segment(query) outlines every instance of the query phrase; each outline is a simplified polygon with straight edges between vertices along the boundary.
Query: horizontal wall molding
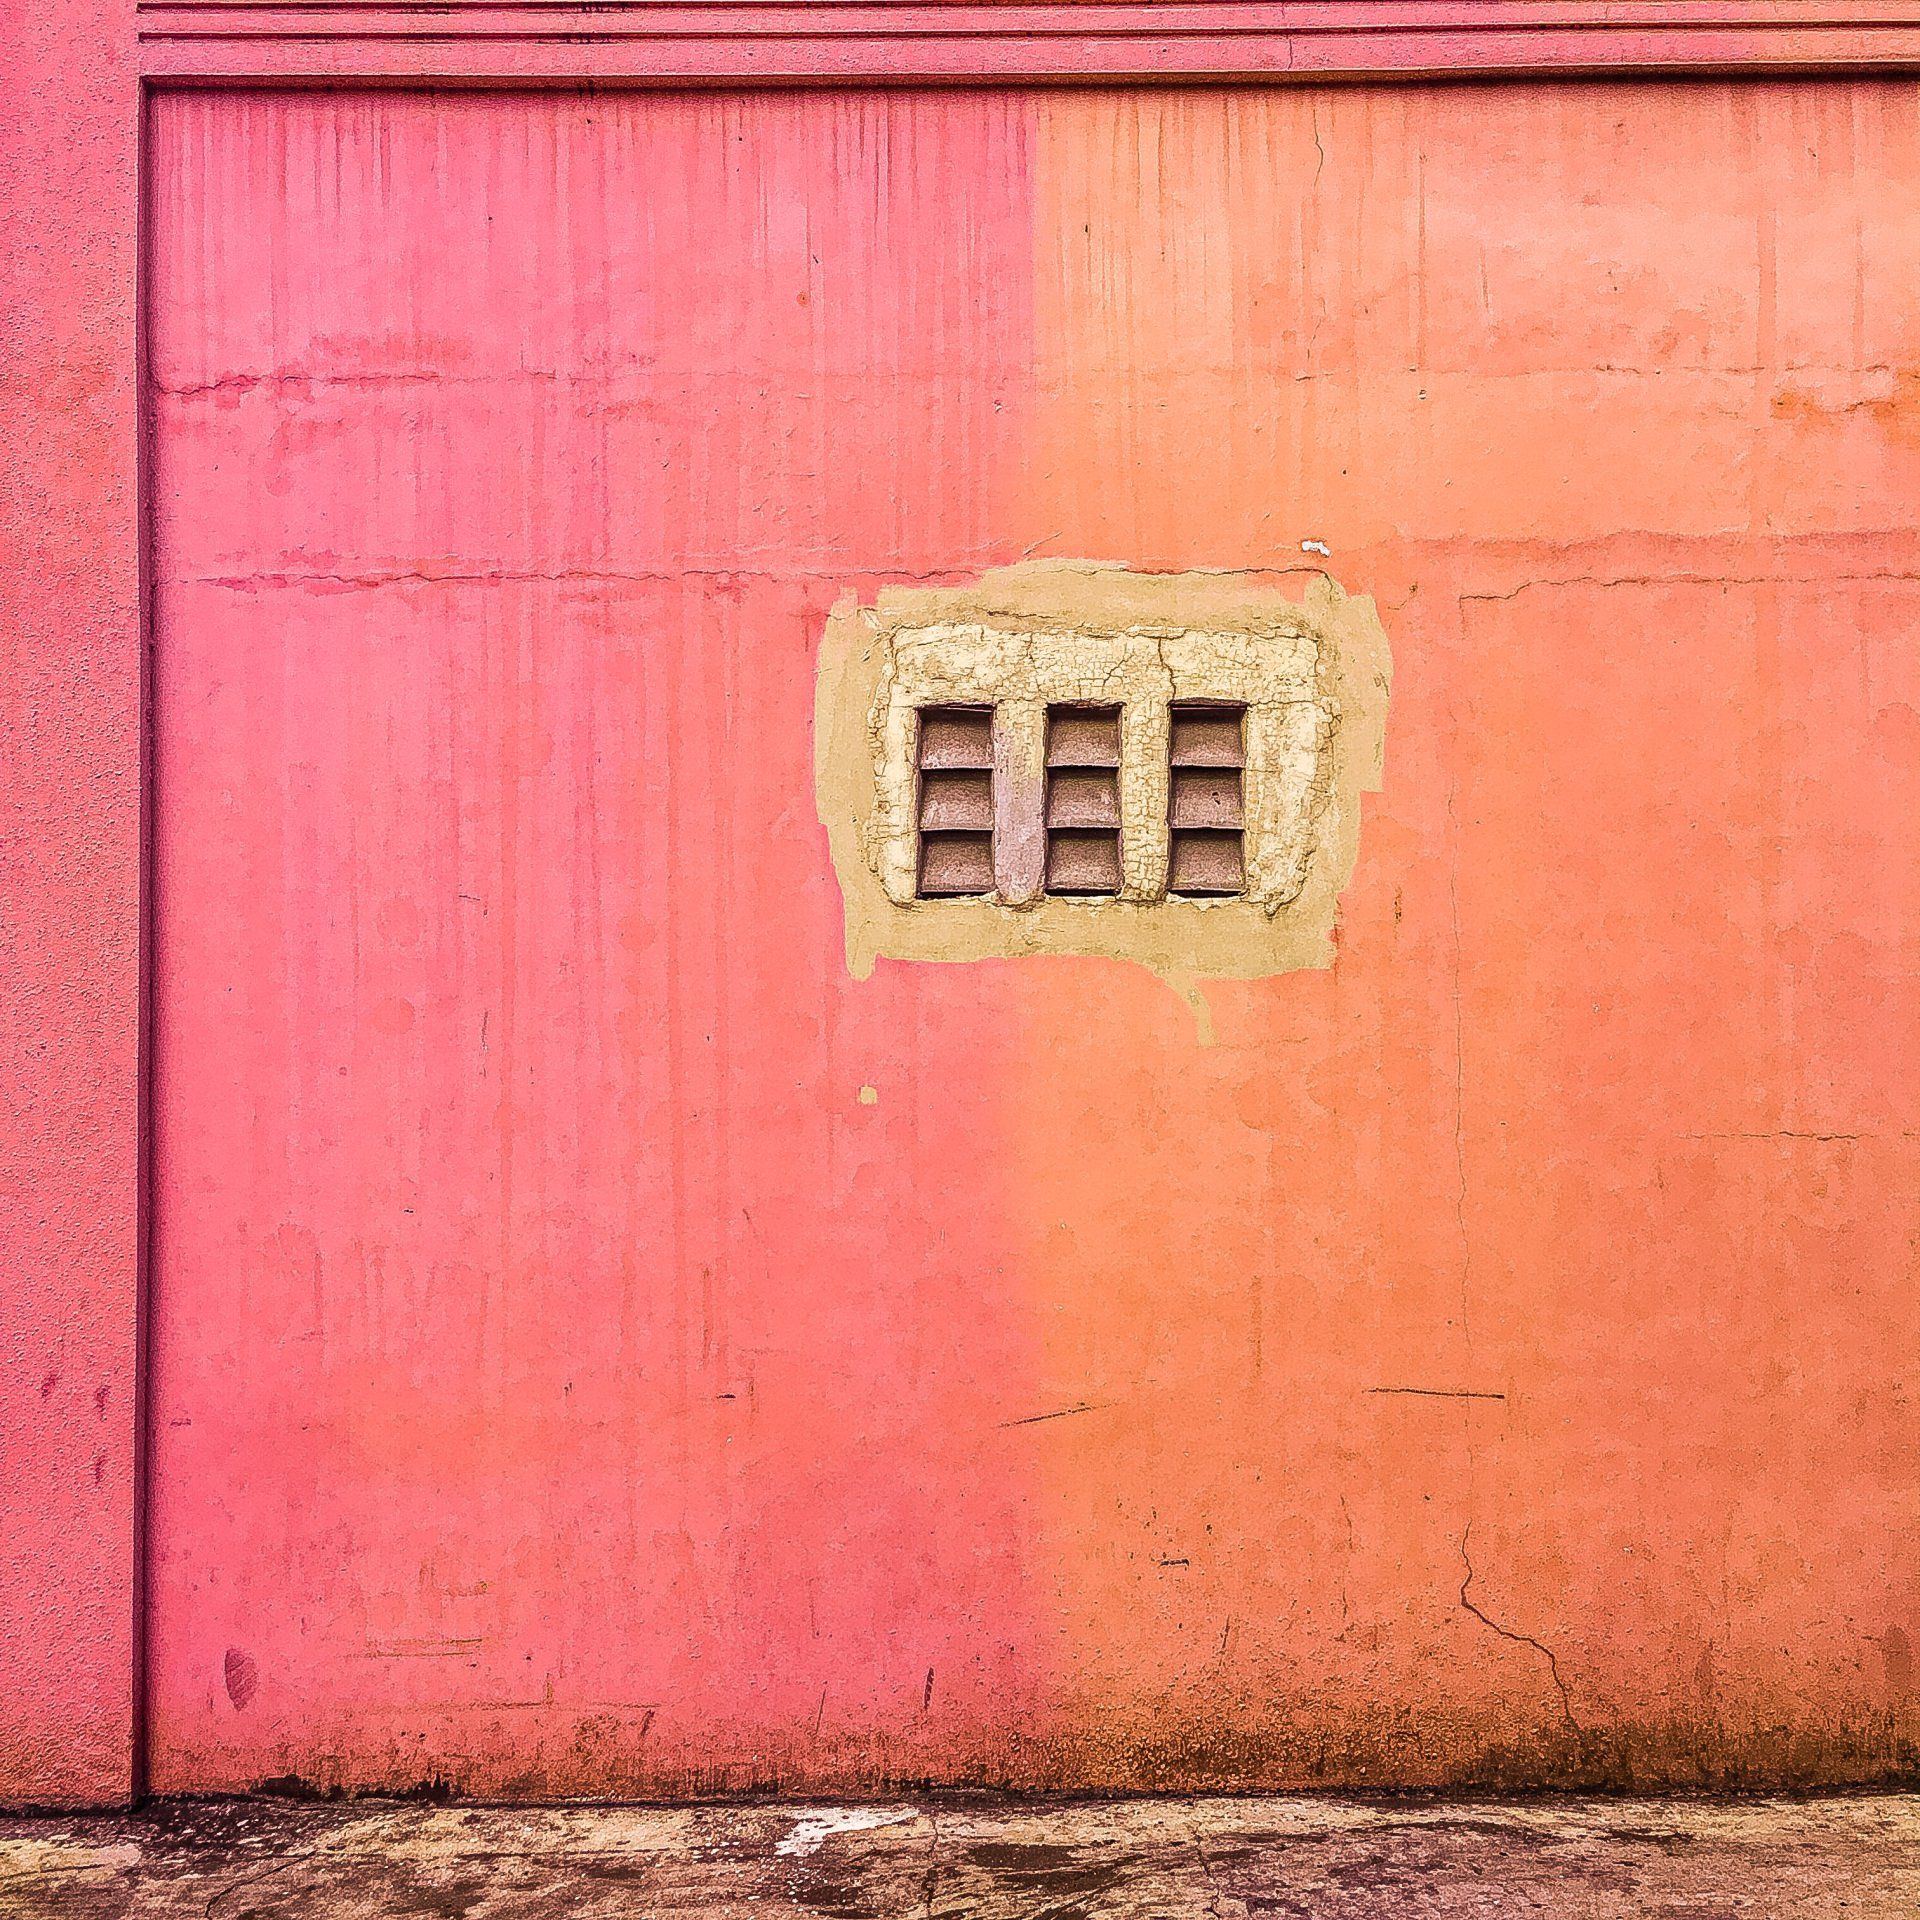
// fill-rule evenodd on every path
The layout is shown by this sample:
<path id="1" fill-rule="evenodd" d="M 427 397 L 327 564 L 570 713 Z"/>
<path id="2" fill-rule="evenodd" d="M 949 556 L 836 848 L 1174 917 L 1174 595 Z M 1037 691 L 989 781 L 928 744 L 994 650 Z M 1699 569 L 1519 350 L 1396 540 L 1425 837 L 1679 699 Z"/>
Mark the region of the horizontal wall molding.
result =
<path id="1" fill-rule="evenodd" d="M 365 0 L 141 0 L 138 11 L 142 71 L 151 79 L 201 82 L 342 81 L 621 81 L 656 85 L 1351 80 L 1554 74 L 1815 73 L 1920 70 L 1920 5 L 1910 0 L 1637 0 L 1296 0 L 1292 5 L 1260 0 L 1056 0 L 1050 5 L 947 0 L 607 0 L 588 6 L 564 0 L 441 0 L 436 6 Z"/>

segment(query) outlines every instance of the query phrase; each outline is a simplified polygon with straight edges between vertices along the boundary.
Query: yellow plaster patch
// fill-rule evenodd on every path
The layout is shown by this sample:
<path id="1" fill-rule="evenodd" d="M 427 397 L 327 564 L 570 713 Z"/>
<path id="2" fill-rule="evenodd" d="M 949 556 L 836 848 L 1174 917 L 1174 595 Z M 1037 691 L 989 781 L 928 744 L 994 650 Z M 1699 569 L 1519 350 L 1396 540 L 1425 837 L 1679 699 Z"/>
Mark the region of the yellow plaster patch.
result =
<path id="1" fill-rule="evenodd" d="M 970 587 L 884 590 L 873 608 L 847 598 L 831 614 L 818 655 L 815 720 L 816 799 L 843 895 L 848 968 L 865 979 L 879 957 L 946 962 L 1052 953 L 1118 956 L 1150 968 L 1194 1000 L 1198 979 L 1246 978 L 1331 965 L 1336 904 L 1357 859 L 1361 793 L 1380 787 L 1391 667 L 1389 648 L 1371 599 L 1349 596 L 1322 574 L 1298 601 L 1257 576 L 1218 572 L 1146 575 L 1105 563 L 1044 561 L 995 570 Z M 1047 704 L 1080 700 L 1122 705 L 1122 893 L 1113 899 L 920 899 L 915 896 L 915 751 L 918 708 L 934 704 L 993 704 L 1016 747 L 1039 765 Z M 1167 703 L 1172 699 L 1229 699 L 1247 706 L 1247 893 L 1230 899 L 1167 898 Z"/>

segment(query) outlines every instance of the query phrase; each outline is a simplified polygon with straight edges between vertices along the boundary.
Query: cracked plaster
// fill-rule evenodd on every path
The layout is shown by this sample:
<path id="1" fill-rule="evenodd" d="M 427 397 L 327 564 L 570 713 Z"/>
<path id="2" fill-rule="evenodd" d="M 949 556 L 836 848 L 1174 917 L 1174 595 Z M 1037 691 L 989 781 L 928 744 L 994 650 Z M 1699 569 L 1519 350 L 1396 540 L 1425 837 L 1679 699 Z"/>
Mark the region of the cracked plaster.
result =
<path id="1" fill-rule="evenodd" d="M 816 791 L 845 905 L 848 968 L 863 979 L 880 957 L 945 962 L 1044 953 L 1103 954 L 1136 962 L 1184 987 L 1204 978 L 1246 978 L 1332 964 L 1336 904 L 1357 859 L 1361 793 L 1380 787 L 1391 656 L 1373 604 L 1318 575 L 1300 600 L 1258 576 L 1207 571 L 1155 576 L 1103 563 L 1047 561 L 994 570 L 971 587 L 884 590 L 872 608 L 848 598 L 834 610 L 821 645 L 816 692 Z M 915 759 L 918 709 L 931 704 L 986 703 L 998 708 L 996 756 L 1019 777 L 1040 780 L 1049 703 L 1111 702 L 1122 705 L 1122 892 L 1114 899 L 916 898 Z M 1169 701 L 1223 699 L 1247 706 L 1246 892 L 1230 899 L 1172 899 L 1166 895 Z"/>

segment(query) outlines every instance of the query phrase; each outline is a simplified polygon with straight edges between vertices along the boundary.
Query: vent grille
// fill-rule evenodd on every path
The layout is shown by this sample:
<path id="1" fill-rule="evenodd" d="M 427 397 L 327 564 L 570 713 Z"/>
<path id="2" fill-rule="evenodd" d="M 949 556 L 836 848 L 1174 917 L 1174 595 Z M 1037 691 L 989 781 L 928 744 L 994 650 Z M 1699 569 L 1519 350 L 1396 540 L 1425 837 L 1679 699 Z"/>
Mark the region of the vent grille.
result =
<path id="1" fill-rule="evenodd" d="M 1046 841 L 1045 892 L 1091 898 L 1118 894 L 1122 877 L 1119 793 L 1120 709 L 1116 706 L 1058 706 L 1047 709 Z"/>
<path id="2" fill-rule="evenodd" d="M 993 832 L 993 710 L 988 707 L 923 708 L 919 714 L 917 823 L 919 831 L 918 894 L 928 898 L 986 895 L 994 891 Z"/>
<path id="3" fill-rule="evenodd" d="M 1121 801 L 1122 707 L 1072 702 L 1045 708 L 1044 783 L 1031 783 L 995 760 L 1004 745 L 992 706 L 929 706 L 918 710 L 916 741 L 917 895 L 925 899 L 998 897 L 1016 904 L 1040 891 L 1055 897 L 1106 900 L 1122 893 L 1124 871 Z M 1173 703 L 1168 714 L 1168 897 L 1189 899 L 1240 896 L 1246 889 L 1245 822 L 1246 706 L 1193 699 Z"/>
<path id="4" fill-rule="evenodd" d="M 1244 813 L 1245 707 L 1209 702 L 1176 702 L 1170 715 L 1169 850 L 1168 893 L 1187 897 L 1232 896 L 1244 891 Z"/>

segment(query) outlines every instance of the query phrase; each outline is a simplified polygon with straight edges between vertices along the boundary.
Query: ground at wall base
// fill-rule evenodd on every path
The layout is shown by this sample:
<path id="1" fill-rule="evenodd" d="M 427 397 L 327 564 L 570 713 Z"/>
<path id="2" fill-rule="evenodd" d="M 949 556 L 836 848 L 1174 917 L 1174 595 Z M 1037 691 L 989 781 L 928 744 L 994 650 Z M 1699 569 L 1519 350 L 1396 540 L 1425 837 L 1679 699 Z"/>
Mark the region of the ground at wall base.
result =
<path id="1" fill-rule="evenodd" d="M 11 1920 L 166 1920 L 188 1915 L 230 1920 L 357 1920 L 362 1916 L 431 1915 L 443 1920 L 647 1914 L 966 1917 L 1307 1916 L 1354 1920 L 1369 1916 L 1550 1913 L 1564 1920 L 1647 1914 L 1825 1916 L 1869 1920 L 1920 1913 L 1920 1796 L 1884 1794 L 1785 1798 L 1218 1798 L 1059 1803 L 929 1797 L 863 1805 L 799 1803 L 653 1808 L 504 1809 L 391 1803 L 159 1802 L 138 1815 L 0 1818 L 0 1914 Z"/>

